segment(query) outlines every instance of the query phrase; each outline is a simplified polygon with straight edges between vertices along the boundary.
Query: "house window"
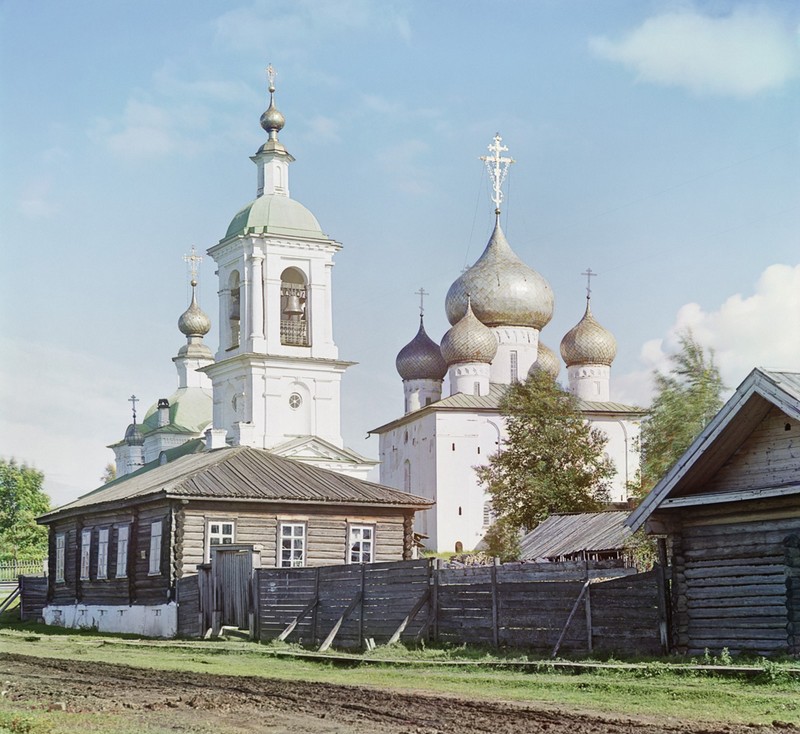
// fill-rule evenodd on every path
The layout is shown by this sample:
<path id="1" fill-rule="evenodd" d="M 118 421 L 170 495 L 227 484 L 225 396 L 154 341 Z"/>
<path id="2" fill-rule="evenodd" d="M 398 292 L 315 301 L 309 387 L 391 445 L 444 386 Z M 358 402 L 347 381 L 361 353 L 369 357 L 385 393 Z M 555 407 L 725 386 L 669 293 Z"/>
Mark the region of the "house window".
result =
<path id="1" fill-rule="evenodd" d="M 116 578 L 125 578 L 127 575 L 127 563 L 129 535 L 129 526 L 125 525 L 118 528 L 117 543 L 116 574 Z"/>
<path id="2" fill-rule="evenodd" d="M 374 526 L 368 525 L 351 525 L 349 529 L 349 563 L 356 564 L 373 562 L 374 546 Z"/>
<path id="3" fill-rule="evenodd" d="M 149 567 L 149 575 L 158 575 L 161 571 L 162 526 L 163 522 L 159 520 L 151 523 L 150 544 Z"/>
<path id="4" fill-rule="evenodd" d="M 211 548 L 212 546 L 233 544 L 235 531 L 234 522 L 230 521 L 217 521 L 213 520 L 208 522 L 208 548 L 207 557 L 210 558 Z"/>
<path id="5" fill-rule="evenodd" d="M 96 579 L 108 579 L 108 556 L 109 532 L 109 528 L 101 528 L 98 534 L 98 549 L 97 564 Z"/>
<path id="6" fill-rule="evenodd" d="M 65 580 L 65 533 L 58 533 L 56 536 L 56 552 L 55 571 L 56 583 L 63 583 Z"/>
<path id="7" fill-rule="evenodd" d="M 281 523 L 280 530 L 280 553 L 279 566 L 283 568 L 300 567 L 305 566 L 306 527 L 305 523 Z"/>
<path id="8" fill-rule="evenodd" d="M 91 539 L 91 530 L 86 529 L 81 532 L 81 554 L 80 577 L 81 580 L 88 580 L 90 577 L 90 561 Z"/>
<path id="9" fill-rule="evenodd" d="M 518 381 L 518 355 L 517 351 L 510 351 L 510 378 L 512 383 Z"/>

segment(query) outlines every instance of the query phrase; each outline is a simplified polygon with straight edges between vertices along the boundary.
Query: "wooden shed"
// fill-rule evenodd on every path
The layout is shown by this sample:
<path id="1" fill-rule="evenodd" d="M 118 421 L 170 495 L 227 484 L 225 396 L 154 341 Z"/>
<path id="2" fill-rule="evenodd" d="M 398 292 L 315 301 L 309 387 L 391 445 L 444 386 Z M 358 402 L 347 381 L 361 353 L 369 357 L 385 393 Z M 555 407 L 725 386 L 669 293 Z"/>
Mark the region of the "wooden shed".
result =
<path id="1" fill-rule="evenodd" d="M 284 568 L 411 559 L 413 518 L 416 511 L 431 506 L 426 499 L 245 446 L 207 451 L 199 440 L 176 449 L 171 461 L 153 463 L 39 518 L 39 522 L 49 526 L 49 584 L 44 616 L 47 623 L 172 637 L 177 632 L 179 579 L 196 572 L 198 565 L 207 562 L 214 546 L 253 546 L 255 566 Z"/>
<path id="2" fill-rule="evenodd" d="M 666 537 L 672 564 L 673 643 L 677 652 L 700 654 L 703 650 L 764 653 L 800 653 L 800 373 L 756 369 L 750 374 L 688 450 L 626 521 L 633 531 L 645 525 L 648 532 Z"/>

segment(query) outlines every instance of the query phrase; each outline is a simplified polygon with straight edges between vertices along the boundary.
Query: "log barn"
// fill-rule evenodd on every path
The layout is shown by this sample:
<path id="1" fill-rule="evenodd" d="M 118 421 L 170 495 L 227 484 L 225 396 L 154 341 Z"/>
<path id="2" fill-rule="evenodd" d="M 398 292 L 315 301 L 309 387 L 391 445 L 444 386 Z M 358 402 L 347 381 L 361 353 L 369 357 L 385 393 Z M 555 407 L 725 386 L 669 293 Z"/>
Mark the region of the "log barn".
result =
<path id="1" fill-rule="evenodd" d="M 254 548 L 256 566 L 284 568 L 411 559 L 414 512 L 431 507 L 427 499 L 271 454 L 263 450 L 241 446 L 209 450 L 198 439 L 161 455 L 161 459 L 39 518 L 39 522 L 49 527 L 49 580 L 43 616 L 48 624 L 169 637 L 178 633 L 180 579 L 197 572 L 198 565 L 208 562 L 213 548 L 228 545 L 245 545 Z"/>
<path id="2" fill-rule="evenodd" d="M 754 369 L 681 458 L 626 521 L 633 531 L 644 526 L 649 533 L 661 535 L 663 552 L 671 556 L 672 641 L 675 651 L 694 655 L 727 648 L 733 653 L 753 652 L 757 654 L 800 653 L 800 373 Z"/>

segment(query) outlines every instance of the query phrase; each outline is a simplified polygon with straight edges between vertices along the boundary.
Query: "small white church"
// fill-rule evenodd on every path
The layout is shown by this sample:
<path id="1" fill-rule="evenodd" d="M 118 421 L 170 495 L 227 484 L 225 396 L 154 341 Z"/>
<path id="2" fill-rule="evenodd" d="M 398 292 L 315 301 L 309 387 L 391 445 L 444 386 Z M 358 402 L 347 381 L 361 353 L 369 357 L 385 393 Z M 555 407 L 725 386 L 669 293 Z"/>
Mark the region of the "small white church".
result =
<path id="1" fill-rule="evenodd" d="M 138 424 L 133 397 L 133 419 L 122 440 L 112 445 L 119 478 L 163 457 L 165 452 L 202 437 L 208 450 L 233 445 L 254 447 L 364 480 L 377 463 L 345 447 L 341 434 L 340 384 L 343 373 L 353 363 L 341 360 L 332 334 L 332 260 L 342 245 L 324 234 L 313 213 L 290 196 L 289 168 L 294 159 L 278 138 L 286 120 L 275 105 L 274 73 L 270 66 L 269 106 L 260 119 L 268 139 L 251 158 L 257 169 L 256 197 L 234 216 L 223 238 L 207 251 L 217 264 L 220 338 L 216 355 L 202 342 L 212 324 L 195 299 L 197 256 L 192 252 L 192 301 L 177 323 L 186 340 L 173 359 L 178 373 L 178 391 L 152 405 Z M 425 332 L 421 312 L 418 335 L 397 354 L 396 365 L 404 386 L 405 406 L 403 416 L 371 431 L 379 435 L 380 483 L 436 501 L 433 508 L 416 514 L 415 527 L 429 549 L 439 551 L 473 550 L 494 519 L 490 498 L 476 479 L 474 467 L 486 463 L 507 437 L 498 404 L 507 386 L 538 368 L 558 377 L 560 361 L 540 340 L 540 332 L 551 319 L 555 302 L 549 283 L 514 254 L 500 226 L 502 184 L 511 159 L 502 155 L 507 149 L 497 135 L 484 158 L 492 178 L 496 223 L 489 242 L 479 260 L 453 283 L 446 297 L 446 313 L 452 326 L 438 345 Z M 588 421 L 608 436 L 607 452 L 617 470 L 611 495 L 614 502 L 627 501 L 626 484 L 637 473 L 639 423 L 645 411 L 610 400 L 610 368 L 616 353 L 615 338 L 593 318 L 588 293 L 584 318 L 560 341 L 569 383 Z"/>
<path id="2" fill-rule="evenodd" d="M 549 283 L 538 273 L 521 261 L 511 248 L 500 226 L 500 205 L 503 199 L 502 184 L 512 159 L 501 154 L 507 150 L 498 134 L 483 158 L 492 180 L 496 222 L 482 256 L 451 285 L 445 300 L 446 315 L 452 327 L 437 345 L 424 330 L 422 307 L 418 334 L 397 355 L 396 366 L 403 382 L 405 415 L 371 431 L 380 436 L 380 483 L 431 498 L 436 503 L 431 509 L 417 514 L 415 531 L 424 536 L 427 548 L 443 552 L 475 549 L 495 518 L 490 497 L 476 477 L 475 466 L 485 465 L 508 437 L 498 404 L 508 386 L 540 368 L 557 378 L 561 365 L 555 354 L 540 341 L 540 333 L 552 318 L 555 300 Z M 617 352 L 614 336 L 597 322 L 590 309 L 591 288 L 587 288 L 586 310 L 580 321 L 561 340 L 560 351 L 567 368 L 568 388 L 579 400 L 579 407 L 592 427 L 598 428 L 609 438 L 605 450 L 617 470 L 611 488 L 611 501 L 619 504 L 628 500 L 627 486 L 639 469 L 638 439 L 644 410 L 610 400 L 610 369 Z M 450 392 L 443 398 L 445 379 Z"/>

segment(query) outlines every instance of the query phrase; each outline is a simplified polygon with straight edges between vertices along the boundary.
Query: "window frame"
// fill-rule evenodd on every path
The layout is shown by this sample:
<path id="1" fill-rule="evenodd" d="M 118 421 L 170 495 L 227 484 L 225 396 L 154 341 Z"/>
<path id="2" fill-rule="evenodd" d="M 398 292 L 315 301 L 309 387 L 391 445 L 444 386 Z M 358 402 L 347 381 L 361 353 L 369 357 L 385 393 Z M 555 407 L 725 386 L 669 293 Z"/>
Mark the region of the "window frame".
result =
<path id="1" fill-rule="evenodd" d="M 233 545 L 236 541 L 236 521 L 232 519 L 209 518 L 206 522 L 206 556 L 207 562 L 210 562 L 212 547 L 223 545 Z M 224 542 L 220 543 L 212 543 L 212 524 L 227 525 L 231 525 L 231 534 L 225 534 L 221 532 L 213 534 L 217 536 L 224 538 L 229 536 L 231 540 L 227 543 Z"/>
<path id="2" fill-rule="evenodd" d="M 109 527 L 98 529 L 98 550 L 96 564 L 96 579 L 101 580 L 108 579 L 109 543 Z"/>
<path id="3" fill-rule="evenodd" d="M 162 574 L 161 565 L 163 529 L 164 520 L 153 520 L 150 525 L 150 537 L 148 565 L 148 576 L 156 576 Z M 158 533 L 153 532 L 158 526 Z"/>
<path id="4" fill-rule="evenodd" d="M 55 583 L 65 583 L 66 559 L 66 532 L 55 533 Z"/>
<path id="5" fill-rule="evenodd" d="M 281 520 L 278 524 L 277 563 L 277 568 L 298 568 L 305 567 L 307 563 L 307 530 L 308 523 L 305 521 Z M 295 546 L 295 541 L 300 541 L 300 546 L 301 554 L 300 563 L 296 563 L 292 556 L 297 549 Z M 302 528 L 302 533 L 299 535 L 292 534 L 287 537 L 284 533 L 284 528 Z M 291 540 L 291 546 L 287 549 L 290 555 L 286 563 L 284 557 L 284 540 Z"/>
<path id="6" fill-rule="evenodd" d="M 358 522 L 354 523 L 348 523 L 347 535 L 348 539 L 346 554 L 346 563 L 356 565 L 375 562 L 375 551 L 376 525 L 373 523 L 365 523 Z M 363 537 L 354 540 L 354 531 L 369 531 L 370 535 L 369 539 L 365 541 Z M 369 552 L 369 556 L 365 561 L 363 546 L 363 542 L 368 542 L 370 547 Z M 354 560 L 354 547 L 357 543 L 362 545 L 358 551 L 358 558 Z"/>
<path id="7" fill-rule="evenodd" d="M 92 531 L 91 529 L 81 529 L 81 536 L 80 563 L 80 580 L 83 581 L 90 580 L 90 567 Z"/>
<path id="8" fill-rule="evenodd" d="M 130 534 L 130 524 L 120 525 L 117 529 L 117 536 L 116 549 L 117 555 L 116 559 L 115 578 L 127 578 L 128 566 L 128 554 Z"/>

